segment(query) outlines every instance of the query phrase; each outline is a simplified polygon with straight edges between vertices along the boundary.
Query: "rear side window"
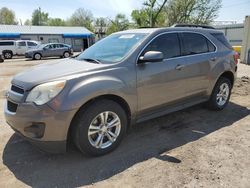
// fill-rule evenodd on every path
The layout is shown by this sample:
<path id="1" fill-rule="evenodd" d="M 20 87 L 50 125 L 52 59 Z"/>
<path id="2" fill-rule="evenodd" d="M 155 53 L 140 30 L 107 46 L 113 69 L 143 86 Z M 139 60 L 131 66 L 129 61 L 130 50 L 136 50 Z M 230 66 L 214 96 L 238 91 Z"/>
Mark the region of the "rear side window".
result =
<path id="1" fill-rule="evenodd" d="M 26 42 L 22 41 L 23 42 L 17 42 L 17 46 L 26 46 Z"/>
<path id="2" fill-rule="evenodd" d="M 199 54 L 208 52 L 212 51 L 215 51 L 215 48 L 211 42 L 209 41 L 203 36 L 199 34 L 195 33 L 183 33 L 181 34 L 183 45 L 183 55 L 188 55 Z"/>
<path id="3" fill-rule="evenodd" d="M 159 36 L 152 41 L 146 48 L 143 52 L 142 55 L 149 51 L 159 51 L 163 53 L 164 55 L 164 59 L 171 58 L 175 57 L 180 56 L 180 48 L 178 36 L 176 33 L 167 33 L 169 34 L 164 34 Z"/>
<path id="4" fill-rule="evenodd" d="M 229 49 L 232 49 L 232 47 L 228 41 L 227 40 L 223 33 L 211 33 L 212 37 L 213 36 L 225 46 Z"/>
<path id="5" fill-rule="evenodd" d="M 28 46 L 37 46 L 37 44 L 33 42 L 28 42 L 30 41 L 27 42 Z"/>
<path id="6" fill-rule="evenodd" d="M 14 42 L 8 41 L 2 41 L 4 42 L 0 42 L 0 46 L 13 46 L 14 44 Z"/>

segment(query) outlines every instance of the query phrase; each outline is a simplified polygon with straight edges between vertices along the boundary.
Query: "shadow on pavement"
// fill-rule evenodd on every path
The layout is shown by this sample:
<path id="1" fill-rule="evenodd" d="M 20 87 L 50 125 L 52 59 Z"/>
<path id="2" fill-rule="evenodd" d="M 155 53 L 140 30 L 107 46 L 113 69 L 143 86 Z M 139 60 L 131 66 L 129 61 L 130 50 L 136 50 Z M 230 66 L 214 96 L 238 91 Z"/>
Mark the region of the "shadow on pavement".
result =
<path id="1" fill-rule="evenodd" d="M 95 158 L 85 157 L 81 153 L 74 149 L 63 155 L 56 155 L 48 154 L 38 151 L 27 142 L 14 134 L 7 143 L 2 156 L 3 162 L 15 176 L 19 180 L 28 185 L 34 187 L 77 187 L 87 185 L 107 179 L 121 172 L 138 163 L 151 158 L 156 158 L 166 162 L 177 163 L 181 163 L 181 160 L 168 155 L 167 152 L 178 147 L 199 139 L 224 127 L 229 126 L 250 114 L 250 110 L 246 108 L 230 102 L 229 105 L 225 110 L 217 112 L 209 111 L 199 106 L 194 107 L 178 112 L 142 123 L 135 126 L 131 129 L 121 145 L 116 151 L 104 156 Z"/>

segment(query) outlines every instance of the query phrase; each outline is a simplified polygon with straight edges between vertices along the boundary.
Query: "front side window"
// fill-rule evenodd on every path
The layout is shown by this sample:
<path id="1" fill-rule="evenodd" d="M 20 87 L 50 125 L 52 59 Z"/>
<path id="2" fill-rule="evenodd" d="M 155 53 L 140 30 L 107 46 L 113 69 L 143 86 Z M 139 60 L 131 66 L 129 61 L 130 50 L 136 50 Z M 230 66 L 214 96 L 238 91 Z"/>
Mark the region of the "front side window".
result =
<path id="1" fill-rule="evenodd" d="M 148 35 L 144 33 L 121 33 L 119 34 L 114 34 L 107 37 L 99 41 L 87 49 L 79 55 L 79 56 L 75 58 L 79 60 L 90 59 L 97 59 L 103 63 L 115 63 L 121 61 L 124 57 L 128 56 L 126 55 Z"/>
<path id="2" fill-rule="evenodd" d="M 166 59 L 180 56 L 181 55 L 179 42 L 178 35 L 175 33 L 167 33 L 169 34 L 164 34 L 159 36 L 152 41 L 146 48 L 143 52 L 142 55 L 143 56 L 146 52 L 151 51 L 159 51 L 163 53 L 164 55 L 164 59 Z"/>
<path id="3" fill-rule="evenodd" d="M 54 47 L 51 45 L 47 45 L 43 48 L 48 49 L 52 49 Z"/>
<path id="4" fill-rule="evenodd" d="M 210 51 L 214 50 L 214 48 L 210 46 L 211 49 L 209 49 L 208 40 L 203 36 L 199 34 L 195 33 L 182 33 L 181 36 L 182 36 L 183 46 L 183 55 L 189 55 L 205 53 Z"/>

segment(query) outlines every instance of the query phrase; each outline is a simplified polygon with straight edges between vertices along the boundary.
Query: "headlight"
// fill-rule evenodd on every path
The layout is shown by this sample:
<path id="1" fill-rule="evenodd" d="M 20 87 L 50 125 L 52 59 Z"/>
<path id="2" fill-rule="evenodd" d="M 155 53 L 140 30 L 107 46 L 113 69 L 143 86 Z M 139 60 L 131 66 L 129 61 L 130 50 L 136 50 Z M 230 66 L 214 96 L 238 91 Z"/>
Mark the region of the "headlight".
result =
<path id="1" fill-rule="evenodd" d="M 39 85 L 32 89 L 30 93 L 29 93 L 27 97 L 26 102 L 33 102 L 38 105 L 42 105 L 46 103 L 52 99 L 60 93 L 64 87 L 66 82 L 67 81 L 53 81 L 55 82 L 51 82 Z"/>

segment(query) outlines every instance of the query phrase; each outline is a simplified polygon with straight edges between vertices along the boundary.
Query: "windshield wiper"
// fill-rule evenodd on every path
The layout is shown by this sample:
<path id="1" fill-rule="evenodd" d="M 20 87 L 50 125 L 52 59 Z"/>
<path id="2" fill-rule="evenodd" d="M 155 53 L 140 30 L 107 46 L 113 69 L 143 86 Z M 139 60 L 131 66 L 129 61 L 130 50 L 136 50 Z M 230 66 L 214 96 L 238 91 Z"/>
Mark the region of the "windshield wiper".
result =
<path id="1" fill-rule="evenodd" d="M 98 59 L 84 58 L 85 59 L 81 59 L 89 62 L 92 62 L 97 64 L 101 64 L 101 61 Z"/>

